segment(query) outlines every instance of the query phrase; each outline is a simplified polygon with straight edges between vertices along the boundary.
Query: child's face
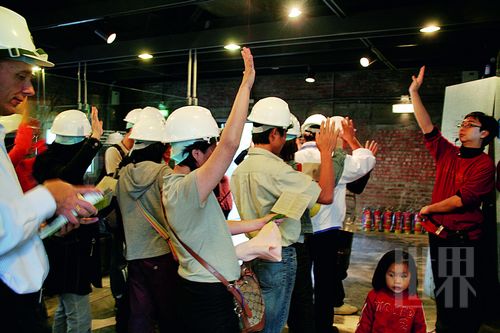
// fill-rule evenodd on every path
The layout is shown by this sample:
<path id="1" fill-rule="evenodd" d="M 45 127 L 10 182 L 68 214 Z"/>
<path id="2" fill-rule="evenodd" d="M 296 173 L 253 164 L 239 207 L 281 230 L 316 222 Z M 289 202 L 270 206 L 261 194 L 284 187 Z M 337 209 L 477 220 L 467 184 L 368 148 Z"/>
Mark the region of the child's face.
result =
<path id="1" fill-rule="evenodd" d="M 389 289 L 395 293 L 400 293 L 407 289 L 410 283 L 411 275 L 408 269 L 408 265 L 403 263 L 393 263 L 388 269 L 386 273 L 386 284 Z"/>

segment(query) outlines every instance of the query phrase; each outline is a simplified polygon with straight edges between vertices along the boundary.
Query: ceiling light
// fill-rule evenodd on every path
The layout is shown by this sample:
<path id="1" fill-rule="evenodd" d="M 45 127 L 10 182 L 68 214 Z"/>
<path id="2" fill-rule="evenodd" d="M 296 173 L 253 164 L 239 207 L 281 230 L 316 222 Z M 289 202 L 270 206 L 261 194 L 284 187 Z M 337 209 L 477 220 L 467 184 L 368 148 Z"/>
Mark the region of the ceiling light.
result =
<path id="1" fill-rule="evenodd" d="M 401 45 L 396 45 L 396 47 L 401 48 L 415 47 L 419 45 L 417 44 L 399 44 Z"/>
<path id="2" fill-rule="evenodd" d="M 394 104 L 392 106 L 392 112 L 395 113 L 414 113 L 413 105 L 412 104 L 409 95 L 402 95 L 400 99 L 400 103 Z"/>
<path id="3" fill-rule="evenodd" d="M 302 12 L 299 8 L 295 7 L 294 7 L 289 10 L 288 17 L 293 18 L 295 18 L 301 15 L 302 13 Z"/>
<path id="4" fill-rule="evenodd" d="M 439 26 L 431 25 L 425 27 L 420 29 L 420 32 L 426 33 L 430 33 L 435 32 L 441 29 Z"/>
<path id="5" fill-rule="evenodd" d="M 315 80 L 315 75 L 314 71 L 313 71 L 308 67 L 307 75 L 306 76 L 305 81 L 309 83 L 313 83 L 317 80 Z"/>
<path id="6" fill-rule="evenodd" d="M 361 59 L 360 57 L 360 62 L 361 66 L 366 68 L 367 67 L 369 66 L 376 61 L 376 59 L 372 60 L 371 60 L 367 57 L 362 57 Z"/>
<path id="7" fill-rule="evenodd" d="M 104 32 L 103 30 L 97 29 L 94 32 L 100 37 L 104 40 L 105 40 L 107 44 L 110 44 L 114 42 L 117 36 L 117 34 L 113 32 Z"/>
<path id="8" fill-rule="evenodd" d="M 233 51 L 235 50 L 239 50 L 241 47 L 239 45 L 232 43 L 230 43 L 226 45 L 223 47 L 227 50 Z"/>
<path id="9" fill-rule="evenodd" d="M 154 56 L 148 53 L 143 53 L 139 55 L 138 56 L 138 57 L 144 60 L 150 59 L 154 58 L 152 57 Z"/>

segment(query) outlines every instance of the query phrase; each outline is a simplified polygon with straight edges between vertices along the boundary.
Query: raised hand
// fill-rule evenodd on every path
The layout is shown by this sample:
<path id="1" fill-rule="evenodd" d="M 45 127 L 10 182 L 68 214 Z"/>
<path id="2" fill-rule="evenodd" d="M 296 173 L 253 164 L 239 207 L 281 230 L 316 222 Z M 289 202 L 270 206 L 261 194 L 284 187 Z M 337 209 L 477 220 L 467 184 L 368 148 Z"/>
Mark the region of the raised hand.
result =
<path id="1" fill-rule="evenodd" d="M 340 130 L 335 128 L 335 122 L 328 118 L 327 120 L 322 122 L 320 127 L 320 131 L 316 135 L 316 142 L 318 149 L 322 152 L 328 152 L 331 154 L 334 150 L 336 146 Z"/>
<path id="2" fill-rule="evenodd" d="M 356 132 L 353 122 L 353 120 L 348 117 L 345 117 L 341 124 L 342 124 L 342 128 L 341 137 L 343 139 L 347 142 L 351 142 L 355 140 L 355 130 Z"/>
<path id="3" fill-rule="evenodd" d="M 365 143 L 365 148 L 370 150 L 372 152 L 373 156 L 377 156 L 376 155 L 378 151 L 378 143 L 376 141 L 372 140 L 367 140 Z"/>
<path id="4" fill-rule="evenodd" d="M 246 85 L 249 89 L 251 89 L 254 83 L 255 77 L 255 70 L 254 66 L 253 57 L 249 48 L 243 47 L 241 54 L 244 61 L 244 66 L 245 66 L 243 79 L 242 80 L 242 85 Z"/>
<path id="5" fill-rule="evenodd" d="M 412 82 L 409 88 L 410 95 L 413 92 L 418 92 L 419 89 L 423 82 L 425 70 L 425 66 L 422 66 L 420 69 L 418 76 L 416 78 L 413 74 L 412 77 Z"/>
<path id="6" fill-rule="evenodd" d="M 91 137 L 100 140 L 101 137 L 103 133 L 103 122 L 99 120 L 98 115 L 98 111 L 96 107 L 92 106 L 91 116 L 91 120 L 92 132 Z"/>

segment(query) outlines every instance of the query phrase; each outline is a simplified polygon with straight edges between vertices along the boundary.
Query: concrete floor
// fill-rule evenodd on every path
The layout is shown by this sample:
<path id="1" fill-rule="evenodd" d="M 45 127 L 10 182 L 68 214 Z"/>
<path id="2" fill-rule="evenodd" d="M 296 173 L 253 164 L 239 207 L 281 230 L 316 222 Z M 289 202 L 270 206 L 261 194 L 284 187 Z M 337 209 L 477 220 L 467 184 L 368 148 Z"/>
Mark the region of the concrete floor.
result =
<path id="1" fill-rule="evenodd" d="M 423 301 L 429 331 L 434 328 L 435 318 L 435 310 L 434 301 L 422 294 L 423 276 L 425 269 L 425 260 L 427 253 L 427 235 L 384 234 L 376 232 L 357 232 L 354 238 L 348 278 L 344 282 L 347 297 L 346 302 L 361 308 L 367 294 L 371 288 L 371 278 L 376 265 L 380 257 L 386 252 L 395 248 L 402 248 L 413 254 L 417 262 L 419 273 L 419 283 L 420 295 Z M 106 333 L 114 333 L 114 300 L 109 289 L 109 279 L 105 278 L 103 282 L 103 288 L 95 289 L 91 295 L 91 301 L 93 321 L 93 332 Z M 335 324 L 342 333 L 354 332 L 359 316 L 359 314 L 348 316 L 335 316 Z M 46 302 L 49 315 L 51 321 L 57 304 L 57 298 L 47 298 Z"/>

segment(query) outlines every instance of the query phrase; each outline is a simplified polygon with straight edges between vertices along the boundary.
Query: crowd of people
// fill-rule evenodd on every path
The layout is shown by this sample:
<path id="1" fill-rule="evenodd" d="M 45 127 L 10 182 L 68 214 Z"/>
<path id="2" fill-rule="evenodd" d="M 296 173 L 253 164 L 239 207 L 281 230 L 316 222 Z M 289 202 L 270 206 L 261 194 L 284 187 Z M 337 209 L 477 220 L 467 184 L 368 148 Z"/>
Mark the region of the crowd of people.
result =
<path id="1" fill-rule="evenodd" d="M 281 237 L 281 261 L 256 258 L 250 264 L 260 283 L 265 306 L 265 333 L 280 333 L 287 324 L 290 332 L 321 333 L 339 332 L 333 324 L 334 313 L 349 310 L 342 281 L 346 278 L 353 234 L 344 230 L 347 189 L 361 194 L 375 165 L 378 146 L 373 140 L 360 144 L 352 118 L 311 114 L 301 126 L 284 99 L 276 97 L 261 98 L 249 112 L 249 98 L 256 77 L 251 49 L 241 49 L 245 71 L 222 133 L 208 108 L 187 105 L 176 110 L 166 119 L 153 107 L 131 110 L 125 119 L 127 134 L 114 134 L 105 153 L 102 175 L 116 180 L 115 194 L 108 209 L 99 213 L 82 195 L 100 190 L 84 184 L 84 174 L 102 146 L 103 125 L 94 106 L 89 117 L 79 109 L 58 113 L 51 126 L 56 140 L 48 145 L 38 138 L 39 123 L 30 118 L 26 100 L 35 93 L 32 83 L 32 65 L 52 67 L 45 52 L 35 47 L 23 16 L 0 6 L 0 28 L 14 32 L 0 41 L 0 115 L 23 114 L 13 148 L 8 152 L 3 140 L 6 130 L 0 123 L 0 173 L 0 314 L 7 332 L 90 332 L 92 319 L 89 297 L 93 287 L 101 287 L 98 220 L 105 221 L 112 234 L 110 281 L 116 305 L 116 332 L 240 332 L 238 315 L 234 310 L 234 299 L 224 285 L 191 254 L 198 254 L 230 282 L 240 278 L 240 263 L 231 236 L 244 233 L 252 240 L 267 223 L 276 223 Z M 498 134 L 498 122 L 480 111 L 466 115 L 459 129 L 460 148 L 447 141 L 431 121 L 418 93 L 424 78 L 424 66 L 409 87 L 416 117 L 427 147 L 436 162 L 436 182 L 430 203 L 419 211 L 427 220 L 437 311 L 436 333 L 477 332 L 481 321 L 480 313 L 484 274 L 480 266 L 483 217 L 480 203 L 494 190 L 495 168 L 492 159 L 482 151 Z M 427 332 L 424 312 L 417 291 L 417 270 L 414 258 L 407 251 L 395 250 L 387 252 L 377 265 L 356 332 Z M 284 193 L 300 193 L 308 198 L 301 218 L 277 217 L 272 208 Z M 230 179 L 224 174 L 235 158 L 246 121 L 252 122 L 252 145 L 240 159 Z M 46 326 L 41 289 L 59 299 L 51 329 Z M 59 214 L 69 221 L 62 229 L 42 242 L 38 233 L 43 224 L 49 224 Z M 446 270 L 457 263 L 469 264 L 466 275 L 454 275 Z M 233 201 L 242 220 L 227 220 Z M 454 281 L 465 284 L 474 292 L 466 295 Z"/>

